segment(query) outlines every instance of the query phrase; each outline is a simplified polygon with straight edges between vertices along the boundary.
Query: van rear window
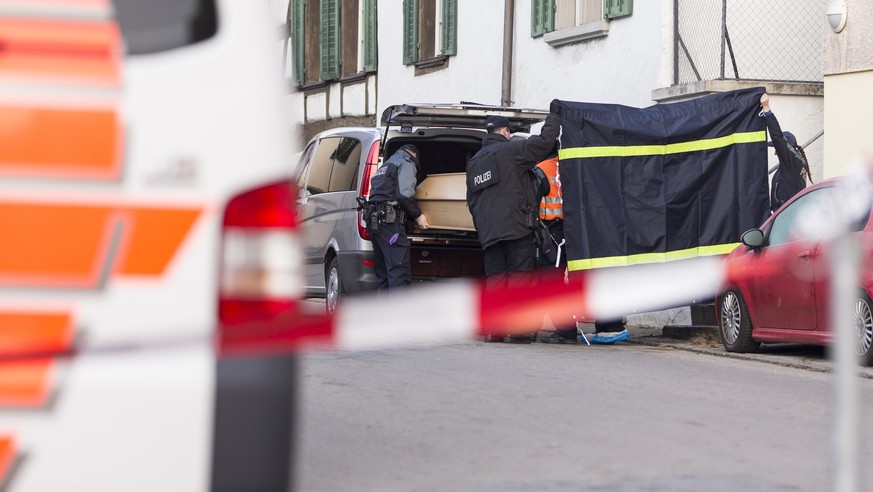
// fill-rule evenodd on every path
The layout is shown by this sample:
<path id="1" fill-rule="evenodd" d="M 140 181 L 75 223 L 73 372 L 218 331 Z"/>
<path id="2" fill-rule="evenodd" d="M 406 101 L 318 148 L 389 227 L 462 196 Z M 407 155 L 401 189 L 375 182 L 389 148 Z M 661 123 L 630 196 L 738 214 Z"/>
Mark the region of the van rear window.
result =
<path id="1" fill-rule="evenodd" d="M 206 40 L 214 36 L 218 28 L 218 23 L 215 0 L 113 0 L 117 19 L 120 25 L 126 44 L 128 54 L 148 54 L 180 48 Z"/>

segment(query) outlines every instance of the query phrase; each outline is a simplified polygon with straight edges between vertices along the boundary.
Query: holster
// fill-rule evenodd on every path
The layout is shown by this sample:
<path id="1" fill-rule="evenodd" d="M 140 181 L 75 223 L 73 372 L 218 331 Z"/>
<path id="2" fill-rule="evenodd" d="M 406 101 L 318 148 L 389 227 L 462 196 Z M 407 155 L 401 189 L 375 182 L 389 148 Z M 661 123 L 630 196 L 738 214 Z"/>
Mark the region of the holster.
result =
<path id="1" fill-rule="evenodd" d="M 359 204 L 362 211 L 366 227 L 373 233 L 378 233 L 380 224 L 387 223 L 394 223 L 396 222 L 405 223 L 406 219 L 406 213 L 398 207 L 398 202 L 394 201 L 386 202 L 372 202 L 359 200 Z"/>
<path id="2" fill-rule="evenodd" d="M 406 222 L 406 213 L 399 206 L 399 202 L 395 201 L 389 201 L 384 204 L 384 223 L 400 223 L 402 224 Z"/>
<path id="3" fill-rule="evenodd" d="M 390 202 L 384 206 L 384 223 L 395 223 L 397 217 L 396 208 L 390 205 Z"/>
<path id="4" fill-rule="evenodd" d="M 380 220 L 380 207 L 378 203 L 366 201 L 359 201 L 359 203 L 366 227 L 374 234 L 378 232 Z"/>

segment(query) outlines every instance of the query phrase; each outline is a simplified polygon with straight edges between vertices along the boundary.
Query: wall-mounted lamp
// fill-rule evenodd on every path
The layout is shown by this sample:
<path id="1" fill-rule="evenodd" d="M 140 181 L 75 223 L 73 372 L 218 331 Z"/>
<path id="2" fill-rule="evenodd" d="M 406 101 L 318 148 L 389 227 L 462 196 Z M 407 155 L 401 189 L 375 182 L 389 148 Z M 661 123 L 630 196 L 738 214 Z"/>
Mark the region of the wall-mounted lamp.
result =
<path id="1" fill-rule="evenodd" d="M 827 11 L 827 16 L 830 27 L 832 28 L 834 32 L 838 33 L 842 31 L 846 24 L 847 18 L 847 8 L 845 0 L 833 0 L 829 5 Z"/>

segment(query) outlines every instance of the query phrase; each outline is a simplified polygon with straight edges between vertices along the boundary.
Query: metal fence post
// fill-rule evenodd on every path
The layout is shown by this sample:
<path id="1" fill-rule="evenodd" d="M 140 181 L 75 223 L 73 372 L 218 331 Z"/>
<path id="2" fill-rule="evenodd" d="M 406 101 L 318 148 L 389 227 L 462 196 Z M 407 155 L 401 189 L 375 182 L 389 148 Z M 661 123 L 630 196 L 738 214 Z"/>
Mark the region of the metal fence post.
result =
<path id="1" fill-rule="evenodd" d="M 673 20 L 674 24 L 673 35 L 673 85 L 679 85 L 679 0 L 673 0 Z"/>
<path id="2" fill-rule="evenodd" d="M 721 27 L 720 50 L 720 72 L 719 78 L 724 80 L 725 76 L 725 53 L 726 31 L 727 0 L 722 0 L 722 22 Z"/>

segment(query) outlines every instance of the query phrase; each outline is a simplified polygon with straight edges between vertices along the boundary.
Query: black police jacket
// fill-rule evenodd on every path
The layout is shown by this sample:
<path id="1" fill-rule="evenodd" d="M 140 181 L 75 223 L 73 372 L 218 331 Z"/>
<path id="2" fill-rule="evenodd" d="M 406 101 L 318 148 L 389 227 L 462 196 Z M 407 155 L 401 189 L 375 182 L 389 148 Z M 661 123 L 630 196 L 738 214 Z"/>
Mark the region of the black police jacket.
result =
<path id="1" fill-rule="evenodd" d="M 414 197 L 415 193 L 417 171 L 418 167 L 417 160 L 404 150 L 398 150 L 378 169 L 372 178 L 369 200 L 373 202 L 384 202 L 396 200 L 401 208 L 405 211 L 408 217 L 412 219 L 419 217 L 422 213 Z"/>
<path id="2" fill-rule="evenodd" d="M 799 152 L 789 145 L 775 116 L 772 112 L 763 115 L 775 151 L 779 160 L 779 166 L 773 177 L 770 196 L 771 208 L 775 212 L 783 203 L 805 188 L 807 184 L 801 173 L 804 167 L 804 161 Z"/>
<path id="3" fill-rule="evenodd" d="M 482 148 L 476 156 L 486 153 L 493 155 L 485 159 L 492 159 L 497 172 L 486 175 L 473 176 L 468 162 L 468 179 L 467 202 L 483 249 L 502 241 L 518 239 L 533 233 L 533 220 L 538 211 L 538 204 L 534 200 L 529 170 L 538 162 L 548 157 L 560 132 L 560 117 L 553 113 L 548 115 L 540 133 L 523 140 L 509 140 L 500 134 L 488 134 L 483 140 Z M 498 177 L 495 183 L 478 191 L 471 190 L 470 184 L 494 179 L 494 173 Z"/>

